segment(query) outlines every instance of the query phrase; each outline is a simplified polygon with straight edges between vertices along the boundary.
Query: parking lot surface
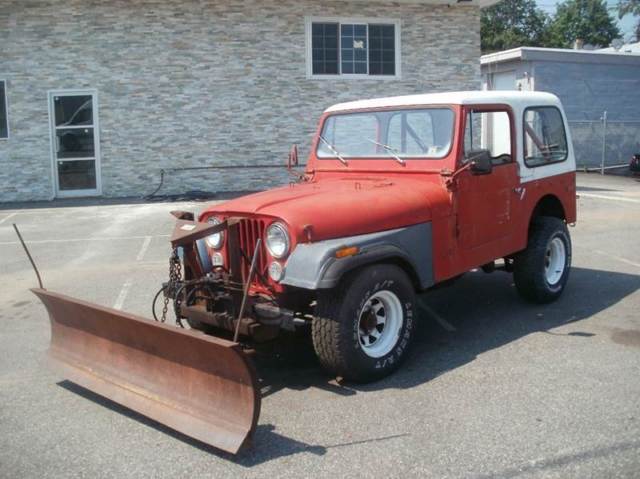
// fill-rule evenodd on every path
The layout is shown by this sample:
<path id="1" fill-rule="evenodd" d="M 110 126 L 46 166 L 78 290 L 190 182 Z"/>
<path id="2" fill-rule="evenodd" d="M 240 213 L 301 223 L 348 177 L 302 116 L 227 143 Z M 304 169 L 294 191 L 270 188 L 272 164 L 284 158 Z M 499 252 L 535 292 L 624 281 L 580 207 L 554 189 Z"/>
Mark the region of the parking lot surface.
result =
<path id="1" fill-rule="evenodd" d="M 171 209 L 203 209 L 204 203 L 154 203 L 20 208 L 0 211 L 0 477 L 435 477 L 439 478 L 528 477 L 640 477 L 640 183 L 629 178 L 579 175 L 579 223 L 571 231 L 574 246 L 573 267 L 566 292 L 558 302 L 544 306 L 529 305 L 517 297 L 510 274 L 471 272 L 451 287 L 427 292 L 421 297 L 420 330 L 413 352 L 401 370 L 385 380 L 364 386 L 336 383 L 321 370 L 308 350 L 286 351 L 257 364 L 262 381 L 264 400 L 254 446 L 235 457 L 198 443 L 65 381 L 48 369 L 46 355 L 50 334 L 45 309 L 28 290 L 37 283 L 10 224 L 18 223 L 49 289 L 150 317 L 150 301 L 167 274 L 168 238 L 172 228 Z"/>

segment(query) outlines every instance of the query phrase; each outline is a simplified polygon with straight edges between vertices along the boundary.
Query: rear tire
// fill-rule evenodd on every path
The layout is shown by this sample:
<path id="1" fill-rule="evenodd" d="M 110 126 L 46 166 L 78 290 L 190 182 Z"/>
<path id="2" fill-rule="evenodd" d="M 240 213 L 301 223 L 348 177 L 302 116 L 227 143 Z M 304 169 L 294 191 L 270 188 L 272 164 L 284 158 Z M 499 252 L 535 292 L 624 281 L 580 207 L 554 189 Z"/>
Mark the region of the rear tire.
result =
<path id="1" fill-rule="evenodd" d="M 344 278 L 337 289 L 319 291 L 316 313 L 312 325 L 312 338 L 315 351 L 323 367 L 329 371 L 345 379 L 363 383 L 383 378 L 396 370 L 406 356 L 415 331 L 414 309 L 415 295 L 413 285 L 405 272 L 397 266 L 388 264 L 379 264 L 366 267 Z"/>
<path id="2" fill-rule="evenodd" d="M 565 222 L 557 218 L 543 216 L 535 219 L 531 228 L 527 249 L 518 254 L 514 258 L 514 280 L 516 288 L 520 295 L 527 300 L 536 303 L 548 303 L 557 299 L 562 293 L 568 280 L 571 264 L 571 242 L 568 230 Z"/>

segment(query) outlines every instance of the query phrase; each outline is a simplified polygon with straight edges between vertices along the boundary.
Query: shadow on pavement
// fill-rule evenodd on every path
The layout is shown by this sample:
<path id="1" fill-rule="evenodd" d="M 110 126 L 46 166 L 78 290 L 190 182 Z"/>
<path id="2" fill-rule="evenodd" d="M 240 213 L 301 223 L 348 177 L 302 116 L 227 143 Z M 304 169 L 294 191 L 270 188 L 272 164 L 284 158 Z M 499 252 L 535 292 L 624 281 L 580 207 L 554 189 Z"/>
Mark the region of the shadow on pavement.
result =
<path id="1" fill-rule="evenodd" d="M 420 327 L 412 352 L 403 366 L 393 375 L 383 380 L 367 385 L 340 384 L 326 374 L 318 364 L 308 335 L 283 341 L 267 353 L 260 353 L 255 360 L 261 382 L 263 397 L 285 389 L 301 390 L 313 387 L 344 395 L 365 394 L 370 391 L 392 388 L 410 388 L 424 383 L 474 360 L 478 355 L 516 340 L 532 333 L 544 332 L 558 337 L 558 341 L 564 341 L 563 337 L 577 337 L 587 341 L 596 334 L 580 329 L 580 322 L 617 303 L 640 288 L 640 276 L 621 273 L 580 268 L 573 268 L 566 291 L 559 301 L 549 305 L 531 305 L 520 299 L 512 283 L 512 276 L 500 272 L 488 275 L 480 272 L 467 274 L 450 287 L 426 292 L 422 298 L 430 308 L 453 327 L 451 331 L 445 329 L 425 311 L 420 312 Z M 279 434 L 271 424 L 260 424 L 255 432 L 254 446 L 234 456 L 184 435 L 101 396 L 68 381 L 59 382 L 59 386 L 199 449 L 247 467 L 281 457 L 307 452 L 317 455 L 324 455 L 328 449 L 352 445 L 357 443 L 319 445 L 307 444 Z M 370 438 L 356 443 L 391 440 L 396 436 Z M 562 325 L 574 325 L 569 332 L 550 331 Z"/>
<path id="2" fill-rule="evenodd" d="M 588 340 L 596 334 L 581 329 L 579 322 L 609 308 L 640 288 L 640 276 L 615 272 L 573 267 L 566 291 L 557 302 L 546 305 L 532 305 L 521 299 L 513 286 L 512 275 L 499 272 L 488 274 L 480 272 L 469 273 L 449 287 L 426 292 L 420 299 L 434 312 L 452 326 L 455 331 L 447 331 L 426 311 L 419 309 L 419 328 L 412 352 L 403 365 L 394 375 L 377 382 L 365 385 L 348 384 L 342 385 L 329 378 L 315 359 L 310 341 L 280 352 L 281 357 L 257 358 L 257 367 L 263 382 L 264 395 L 272 394 L 284 388 L 297 390 L 314 387 L 345 395 L 391 388 L 409 388 L 426 382 L 474 360 L 478 355 L 517 340 L 529 334 L 542 332 L 556 336 L 561 340 L 563 336 Z M 574 324 L 572 331 L 554 332 L 556 327 Z"/>
<path id="3" fill-rule="evenodd" d="M 354 441 L 324 445 L 314 445 L 295 440 L 282 435 L 277 432 L 275 426 L 268 424 L 260 424 L 256 429 L 252 446 L 246 447 L 235 456 L 195 439 L 185 435 L 117 403 L 67 380 L 56 383 L 61 387 L 71 392 L 158 431 L 202 451 L 236 463 L 245 467 L 249 467 L 269 461 L 276 458 L 307 452 L 321 457 L 330 449 L 350 446 L 360 444 L 387 441 L 407 436 L 410 434 L 398 434 L 389 436 L 377 437 L 365 440 Z"/>
<path id="4" fill-rule="evenodd" d="M 242 451 L 236 456 L 230 458 L 237 464 L 247 467 L 251 467 L 279 457 L 288 456 L 305 452 L 320 456 L 326 454 L 328 450 L 362 444 L 370 444 L 387 441 L 409 436 L 409 434 L 399 434 L 372 438 L 364 440 L 354 441 L 324 445 L 312 445 L 290 439 L 275 432 L 275 427 L 271 425 L 260 425 L 257 429 L 255 437 L 255 446 Z"/>

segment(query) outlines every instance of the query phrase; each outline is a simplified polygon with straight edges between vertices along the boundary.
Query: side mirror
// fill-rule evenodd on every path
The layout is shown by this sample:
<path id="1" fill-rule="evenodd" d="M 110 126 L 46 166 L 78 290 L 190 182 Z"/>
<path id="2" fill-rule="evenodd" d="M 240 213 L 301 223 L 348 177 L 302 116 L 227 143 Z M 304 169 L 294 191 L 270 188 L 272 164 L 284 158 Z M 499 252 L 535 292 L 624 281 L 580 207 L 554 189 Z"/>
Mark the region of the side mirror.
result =
<path id="1" fill-rule="evenodd" d="M 287 167 L 289 170 L 298 165 L 298 152 L 297 145 L 293 144 L 291 148 L 288 157 L 287 163 Z"/>
<path id="2" fill-rule="evenodd" d="M 480 150 L 474 150 L 467 152 L 465 157 L 467 161 L 471 163 L 470 169 L 473 174 L 480 175 L 491 174 L 493 165 L 492 162 L 492 158 L 489 150 L 482 149 Z"/>

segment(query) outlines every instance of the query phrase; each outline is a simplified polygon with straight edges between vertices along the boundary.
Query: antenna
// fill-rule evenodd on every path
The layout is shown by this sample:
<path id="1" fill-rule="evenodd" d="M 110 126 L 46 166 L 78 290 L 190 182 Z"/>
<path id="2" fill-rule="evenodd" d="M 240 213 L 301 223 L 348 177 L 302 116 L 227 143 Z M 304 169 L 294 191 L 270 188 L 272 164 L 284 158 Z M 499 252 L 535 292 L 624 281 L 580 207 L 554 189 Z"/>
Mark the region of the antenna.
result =
<path id="1" fill-rule="evenodd" d="M 14 222 L 13 227 L 27 256 L 34 270 L 37 277 L 40 289 L 44 289 L 41 277 L 36 265 L 27 247 L 17 226 Z"/>

